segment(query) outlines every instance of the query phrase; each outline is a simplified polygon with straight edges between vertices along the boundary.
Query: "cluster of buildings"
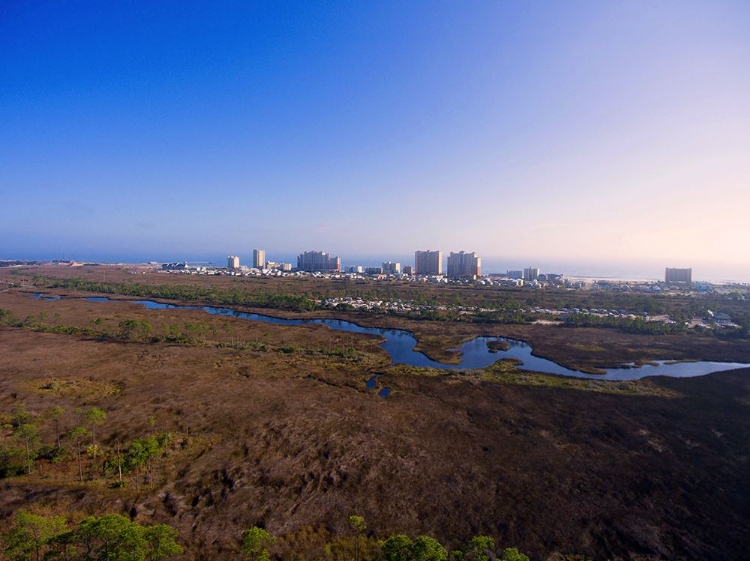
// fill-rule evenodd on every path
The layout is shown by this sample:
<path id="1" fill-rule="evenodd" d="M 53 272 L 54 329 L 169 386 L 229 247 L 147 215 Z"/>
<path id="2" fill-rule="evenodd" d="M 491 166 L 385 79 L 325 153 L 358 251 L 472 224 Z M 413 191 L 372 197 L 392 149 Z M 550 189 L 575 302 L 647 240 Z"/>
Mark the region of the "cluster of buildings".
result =
<path id="1" fill-rule="evenodd" d="M 368 267 L 356 266 L 348 267 L 346 272 L 350 273 L 376 275 L 374 274 L 418 276 L 444 276 L 455 279 L 476 279 L 481 276 L 481 258 L 474 252 L 461 251 L 457 253 L 451 252 L 447 259 L 447 273 L 444 267 L 443 251 L 415 251 L 415 265 L 411 266 L 391 261 L 383 262 L 381 267 Z M 335 273 L 342 272 L 341 261 L 340 257 L 333 256 L 325 252 L 315 251 L 306 251 L 298 256 L 295 270 L 304 272 Z M 260 270 L 276 270 L 289 271 L 293 270 L 292 265 L 287 263 L 276 263 L 268 261 L 264 250 L 254 248 L 252 268 Z M 231 254 L 227 259 L 227 269 L 234 271 L 242 270 L 239 257 Z"/>
<path id="2" fill-rule="evenodd" d="M 376 275 L 397 276 L 401 275 L 412 276 L 413 274 L 413 267 L 407 265 L 402 267 L 402 263 L 388 261 L 382 263 L 382 266 L 378 267 L 364 267 L 360 265 L 346 267 L 344 272 L 351 274 L 362 274 L 372 276 Z"/>
<path id="3" fill-rule="evenodd" d="M 531 267 L 520 270 L 508 270 L 505 274 L 482 276 L 481 269 L 481 258 L 474 252 L 451 252 L 445 260 L 441 250 L 416 250 L 414 258 L 414 265 L 403 265 L 399 262 L 386 261 L 379 267 L 350 266 L 343 270 L 340 257 L 319 251 L 307 251 L 297 256 L 296 268 L 290 263 L 278 263 L 267 260 L 265 251 L 261 249 L 253 249 L 252 268 L 240 265 L 240 258 L 234 254 L 227 257 L 227 271 L 231 274 L 245 274 L 253 270 L 250 274 L 265 274 L 278 275 L 292 272 L 318 274 L 329 274 L 364 275 L 383 278 L 394 277 L 432 280 L 438 282 L 471 280 L 484 284 L 496 284 L 500 286 L 547 286 L 556 285 L 582 288 L 586 283 L 571 283 L 561 274 L 550 273 L 542 274 L 539 268 Z M 692 268 L 665 268 L 664 284 L 701 289 L 699 285 L 708 283 L 692 283 Z M 162 269 L 179 271 L 189 269 L 187 263 L 171 263 L 162 265 Z M 642 290 L 660 291 L 660 287 L 643 284 Z"/>
<path id="4" fill-rule="evenodd" d="M 283 263 L 270 261 L 266 259 L 266 254 L 265 250 L 259 249 L 253 249 L 253 255 L 252 268 L 259 270 L 282 271 L 288 272 L 293 270 L 292 263 Z M 227 269 L 234 271 L 239 271 L 247 268 L 240 265 L 240 257 L 231 255 L 227 259 Z"/>
<path id="5" fill-rule="evenodd" d="M 451 252 L 447 259 L 447 267 L 446 276 L 450 278 L 466 278 L 475 279 L 481 276 L 481 258 L 474 252 L 470 253 L 463 251 L 457 253 Z M 425 251 L 415 251 L 415 259 L 414 274 L 419 275 L 435 275 L 439 276 L 444 274 L 443 263 L 443 255 L 442 251 L 425 250 Z"/>
<path id="6" fill-rule="evenodd" d="M 450 278 L 468 278 L 475 279 L 481 276 L 481 259 L 475 252 L 469 253 L 462 251 L 457 253 L 451 252 L 447 259 L 447 272 L 443 266 L 443 251 L 419 250 L 415 252 L 414 266 L 406 266 L 402 269 L 400 264 L 389 262 L 383 263 L 382 272 L 386 274 L 400 274 L 426 276 L 440 276 L 445 275 Z"/>

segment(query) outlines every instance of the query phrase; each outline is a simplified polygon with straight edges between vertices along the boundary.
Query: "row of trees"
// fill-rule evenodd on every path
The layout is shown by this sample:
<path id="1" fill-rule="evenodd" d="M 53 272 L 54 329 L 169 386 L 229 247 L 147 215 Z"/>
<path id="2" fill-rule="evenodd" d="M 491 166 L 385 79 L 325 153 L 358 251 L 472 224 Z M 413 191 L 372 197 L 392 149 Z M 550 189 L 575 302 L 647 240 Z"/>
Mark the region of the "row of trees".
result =
<path id="1" fill-rule="evenodd" d="M 177 543 L 178 531 L 166 524 L 144 526 L 121 515 L 113 514 L 86 517 L 77 524 L 71 526 L 63 516 L 47 516 L 23 510 L 16 514 L 11 528 L 3 536 L 4 552 L 8 559 L 15 561 L 150 561 L 183 554 L 185 549 Z M 355 538 L 353 555 L 343 557 L 357 561 L 377 559 L 384 561 L 448 561 L 449 557 L 457 561 L 529 561 L 528 557 L 512 547 L 497 552 L 494 539 L 488 536 L 475 536 L 463 548 L 450 552 L 436 539 L 423 535 L 414 539 L 402 534 L 393 535 L 378 543 L 377 549 L 370 548 L 363 556 L 363 535 L 367 527 L 361 516 L 350 516 L 349 522 Z M 269 561 L 276 557 L 271 550 L 277 540 L 266 530 L 256 525 L 242 533 L 242 554 L 250 561 Z M 326 546 L 326 557 L 333 559 L 342 558 L 340 553 Z"/>
<path id="2" fill-rule="evenodd" d="M 78 278 L 59 278 L 35 275 L 32 281 L 35 287 L 42 289 L 60 288 L 79 291 L 161 299 L 190 301 L 222 305 L 260 307 L 301 311 L 308 311 L 317 308 L 315 300 L 308 295 L 303 293 L 287 294 L 278 292 L 258 291 L 249 292 L 239 288 L 223 289 L 216 287 L 203 287 L 192 284 L 160 285 L 149 285 L 130 282 L 101 282 Z"/>
<path id="3" fill-rule="evenodd" d="M 689 332 L 684 319 L 670 323 L 659 321 L 650 321 L 640 317 L 632 318 L 627 318 L 607 316 L 603 316 L 591 314 L 570 314 L 565 317 L 564 325 L 568 327 L 593 327 L 616 328 L 631 333 L 655 335 L 660 335 Z"/>
<path id="4" fill-rule="evenodd" d="M 367 527 L 363 517 L 355 515 L 349 517 L 349 526 L 353 534 L 350 548 L 346 548 L 343 543 L 327 544 L 325 548 L 326 556 L 330 559 L 352 559 L 356 561 L 446 561 L 450 559 L 454 561 L 529 561 L 529 557 L 514 548 L 506 548 L 497 552 L 494 538 L 487 536 L 475 536 L 464 546 L 451 552 L 435 538 L 423 534 L 413 539 L 403 534 L 397 534 L 377 542 L 374 548 L 371 541 L 364 538 Z M 256 526 L 244 532 L 242 548 L 244 555 L 251 561 L 269 561 L 272 557 L 272 548 L 277 540 L 264 529 Z"/>
<path id="5" fill-rule="evenodd" d="M 72 528 L 63 516 L 45 516 L 22 510 L 16 514 L 13 526 L 4 536 L 4 550 L 8 559 L 15 561 L 77 561 L 144 561 L 161 559 L 184 553 L 183 548 L 175 542 L 179 532 L 165 524 L 144 526 L 123 516 L 110 514 L 99 517 L 89 516 Z"/>
<path id="6" fill-rule="evenodd" d="M 110 282 L 76 278 L 59 278 L 35 275 L 32 282 L 39 289 L 60 288 L 106 294 L 200 302 L 219 305 L 260 307 L 301 311 L 308 311 L 319 308 L 321 302 L 331 295 L 330 291 L 296 291 L 292 293 L 273 292 L 265 289 L 244 290 L 240 287 L 225 289 L 210 286 L 204 287 L 193 284 L 165 285 L 148 285 L 131 282 Z M 423 308 L 417 312 L 409 312 L 404 314 L 415 319 L 445 320 L 472 319 L 502 323 L 518 323 L 522 320 L 518 310 L 525 305 L 549 307 L 550 299 L 556 302 L 560 300 L 538 291 L 530 295 L 528 291 L 514 295 L 487 289 L 464 288 L 468 293 L 465 300 L 454 291 L 447 293 L 427 287 L 415 287 L 411 284 L 406 287 L 408 294 L 401 294 L 397 287 L 378 287 L 368 290 L 354 292 L 370 300 L 397 300 L 404 297 Z M 662 306 L 654 306 L 653 300 L 643 297 L 635 299 L 625 295 L 616 304 L 611 298 L 606 301 L 613 307 L 622 307 L 654 312 Z M 475 318 L 458 313 L 460 307 L 474 305 L 493 312 L 491 317 L 484 316 Z M 345 290 L 336 295 L 347 296 L 346 287 L 338 287 Z M 569 304 L 574 307 L 575 298 Z M 338 306 L 343 310 L 345 306 Z"/>
<path id="7" fill-rule="evenodd" d="M 405 298 L 422 307 L 417 310 L 401 312 L 388 311 L 414 319 L 485 322 L 508 324 L 523 323 L 538 319 L 537 315 L 523 313 L 523 309 L 538 307 L 554 309 L 597 308 L 624 310 L 636 314 L 646 313 L 650 315 L 668 313 L 677 320 L 675 324 L 654 325 L 641 319 L 620 321 L 616 318 L 596 319 L 570 316 L 569 326 L 613 327 L 636 333 L 656 334 L 684 332 L 683 318 L 703 317 L 709 308 L 718 309 L 730 306 L 733 318 L 748 314 L 746 306 L 722 296 L 709 294 L 691 298 L 623 292 L 602 292 L 554 290 L 489 289 L 485 287 L 452 287 L 445 288 L 419 287 L 409 284 L 355 291 L 379 300 L 396 300 Z M 78 278 L 57 278 L 36 275 L 32 282 L 39 288 L 61 288 L 109 294 L 200 302 L 230 306 L 247 306 L 304 311 L 318 309 L 330 292 L 303 290 L 303 286 L 292 286 L 292 293 L 281 293 L 282 288 L 287 289 L 290 284 L 278 285 L 279 292 L 268 291 L 265 287 L 242 285 L 229 289 L 191 284 L 165 285 L 148 285 L 131 282 L 100 282 Z M 152 334 L 148 325 L 121 325 L 122 330 L 132 336 L 147 337 Z M 341 286 L 331 283 L 338 295 L 346 295 L 349 282 Z M 746 329 L 732 331 L 729 336 L 747 336 Z M 474 311 L 468 314 L 465 306 L 473 307 Z M 345 310 L 346 306 L 339 304 L 337 310 Z M 54 326 L 59 330 L 66 329 L 61 326 Z"/>
<path id="8" fill-rule="evenodd" d="M 499 311 L 512 311 L 515 306 L 526 306 L 555 309 L 590 308 L 622 309 L 632 313 L 647 313 L 651 315 L 684 313 L 693 316 L 705 314 L 708 309 L 721 309 L 732 315 L 748 311 L 745 296 L 740 293 L 709 292 L 687 296 L 683 295 L 633 292 L 613 290 L 590 290 L 507 288 L 450 285 L 438 287 L 398 281 L 388 283 L 364 281 L 355 282 L 328 279 L 315 282 L 308 279 L 274 279 L 275 290 L 270 290 L 266 281 L 260 282 L 239 278 L 231 289 L 216 288 L 209 283 L 201 285 L 192 282 L 173 285 L 150 285 L 133 282 L 110 282 L 79 278 L 58 278 L 34 274 L 32 282 L 37 288 L 62 288 L 109 294 L 203 302 L 227 305 L 242 305 L 299 310 L 315 309 L 318 301 L 333 297 L 359 297 L 365 300 L 410 301 L 416 305 L 469 306 Z"/>
<path id="9" fill-rule="evenodd" d="M 660 321 L 651 321 L 641 317 L 631 318 L 604 316 L 589 314 L 570 314 L 565 317 L 564 325 L 568 327 L 594 327 L 613 328 L 631 333 L 653 335 L 665 335 L 679 333 L 706 334 L 724 338 L 750 338 L 750 313 L 737 314 L 732 316 L 733 321 L 740 327 L 722 330 L 710 329 L 688 329 L 688 321 L 694 316 L 679 312 L 671 315 L 672 322 L 668 323 Z"/>

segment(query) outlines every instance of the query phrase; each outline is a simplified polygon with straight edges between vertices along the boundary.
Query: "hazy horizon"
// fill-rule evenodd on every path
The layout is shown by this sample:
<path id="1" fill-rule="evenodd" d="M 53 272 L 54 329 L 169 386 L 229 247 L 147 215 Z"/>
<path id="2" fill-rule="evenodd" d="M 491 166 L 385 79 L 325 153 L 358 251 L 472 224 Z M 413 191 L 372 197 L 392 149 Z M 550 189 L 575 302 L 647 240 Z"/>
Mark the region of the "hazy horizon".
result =
<path id="1" fill-rule="evenodd" d="M 483 274 L 501 274 L 511 270 L 521 270 L 527 267 L 538 267 L 542 273 L 560 273 L 572 278 L 622 279 L 644 281 L 663 281 L 666 267 L 691 268 L 693 272 L 693 280 L 717 283 L 750 283 L 750 276 L 745 267 L 719 262 L 675 263 L 662 264 L 658 262 L 641 261 L 627 262 L 609 261 L 591 262 L 566 259 L 527 259 L 502 256 L 481 256 Z M 180 253 L 148 252 L 115 254 L 106 252 L 70 253 L 47 253 L 43 252 L 18 255 L 0 255 L 0 260 L 20 260 L 93 262 L 111 264 L 134 264 L 184 262 L 191 264 L 210 264 L 220 267 L 226 266 L 228 255 L 238 255 L 242 266 L 252 266 L 252 249 L 245 252 L 209 253 Z M 414 265 L 414 254 L 388 255 L 358 255 L 338 254 L 333 251 L 332 255 L 341 257 L 342 269 L 349 266 L 379 266 L 386 261 L 393 261 L 408 265 Z M 296 264 L 297 254 L 277 253 L 266 249 L 267 260 Z M 449 252 L 444 251 L 444 265 Z M 312 249 L 308 248 L 299 253 Z"/>
<path id="2" fill-rule="evenodd" d="M 750 252 L 746 225 L 750 196 L 750 5 L 746 1 L 574 2 L 556 3 L 500 2 L 210 3 L 183 1 L 108 3 L 83 0 L 75 3 L 7 2 L 0 7 L 0 251 L 12 259 L 26 255 L 126 255 L 203 256 L 247 252 L 258 246 L 288 257 L 313 248 L 341 256 L 413 256 L 414 249 L 474 250 L 483 258 L 484 270 L 530 266 L 615 263 L 660 279 L 665 267 L 693 267 L 694 279 L 750 280 Z"/>

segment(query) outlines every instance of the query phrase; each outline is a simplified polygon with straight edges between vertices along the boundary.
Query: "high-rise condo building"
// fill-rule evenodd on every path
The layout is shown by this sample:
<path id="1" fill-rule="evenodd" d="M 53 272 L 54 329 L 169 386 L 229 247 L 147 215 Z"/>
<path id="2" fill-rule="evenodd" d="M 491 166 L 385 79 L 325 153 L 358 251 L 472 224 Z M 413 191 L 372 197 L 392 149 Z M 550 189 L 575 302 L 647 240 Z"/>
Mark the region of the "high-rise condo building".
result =
<path id="1" fill-rule="evenodd" d="M 388 261 L 383 263 L 382 267 L 383 273 L 388 274 L 401 274 L 401 263 Z"/>
<path id="2" fill-rule="evenodd" d="M 447 275 L 451 278 L 475 278 L 481 275 L 481 258 L 475 252 L 469 253 L 462 251 L 457 253 L 451 252 L 447 260 Z"/>
<path id="3" fill-rule="evenodd" d="M 325 252 L 310 251 L 299 255 L 297 259 L 297 269 L 310 272 L 338 272 L 341 268 L 341 261 L 339 257 L 333 257 Z"/>
<path id="4" fill-rule="evenodd" d="M 531 267 L 529 268 L 525 268 L 523 272 L 523 281 L 534 281 L 538 279 L 540 273 L 540 269 Z"/>
<path id="5" fill-rule="evenodd" d="M 442 251 L 435 251 L 428 250 L 424 251 L 415 251 L 415 275 L 442 275 L 443 271 L 442 264 Z"/>
<path id="6" fill-rule="evenodd" d="M 258 269 L 262 269 L 266 268 L 266 259 L 265 250 L 257 249 L 253 249 L 253 267 Z"/>
<path id="7" fill-rule="evenodd" d="M 665 283 L 675 283 L 690 284 L 692 281 L 692 268 L 666 268 L 665 273 Z"/>
<path id="8" fill-rule="evenodd" d="M 239 269 L 240 267 L 240 259 L 238 256 L 234 256 L 230 255 L 227 259 L 227 268 L 230 269 Z"/>

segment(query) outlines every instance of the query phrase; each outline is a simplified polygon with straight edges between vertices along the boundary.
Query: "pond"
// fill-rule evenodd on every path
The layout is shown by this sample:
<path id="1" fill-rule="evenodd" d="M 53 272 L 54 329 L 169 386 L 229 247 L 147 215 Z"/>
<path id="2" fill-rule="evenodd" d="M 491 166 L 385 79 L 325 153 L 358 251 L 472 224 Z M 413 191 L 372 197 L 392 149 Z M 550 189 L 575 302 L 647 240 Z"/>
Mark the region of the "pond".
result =
<path id="1" fill-rule="evenodd" d="M 202 310 L 210 314 L 230 316 L 246 320 L 293 326 L 311 324 L 322 324 L 334 330 L 378 336 L 384 340 L 381 345 L 391 358 L 393 364 L 403 364 L 419 367 L 430 367 L 445 370 L 456 370 L 479 369 L 489 366 L 499 360 L 511 358 L 521 361 L 520 369 L 525 371 L 599 380 L 634 380 L 649 376 L 694 377 L 727 370 L 750 367 L 749 363 L 699 361 L 693 362 L 681 362 L 663 361 L 650 365 L 607 369 L 605 374 L 589 374 L 567 368 L 549 360 L 532 355 L 533 349 L 525 342 L 499 337 L 478 337 L 466 342 L 456 349 L 461 352 L 461 361 L 457 364 L 445 364 L 432 360 L 422 353 L 414 350 L 416 339 L 410 332 L 404 330 L 363 327 L 348 321 L 336 319 L 288 319 L 239 311 L 222 307 L 166 304 L 149 300 L 114 300 L 107 297 L 90 297 L 85 300 L 92 302 L 128 302 L 142 305 L 149 309 L 185 309 Z M 491 350 L 487 344 L 493 341 L 507 341 L 510 347 L 506 350 Z"/>

